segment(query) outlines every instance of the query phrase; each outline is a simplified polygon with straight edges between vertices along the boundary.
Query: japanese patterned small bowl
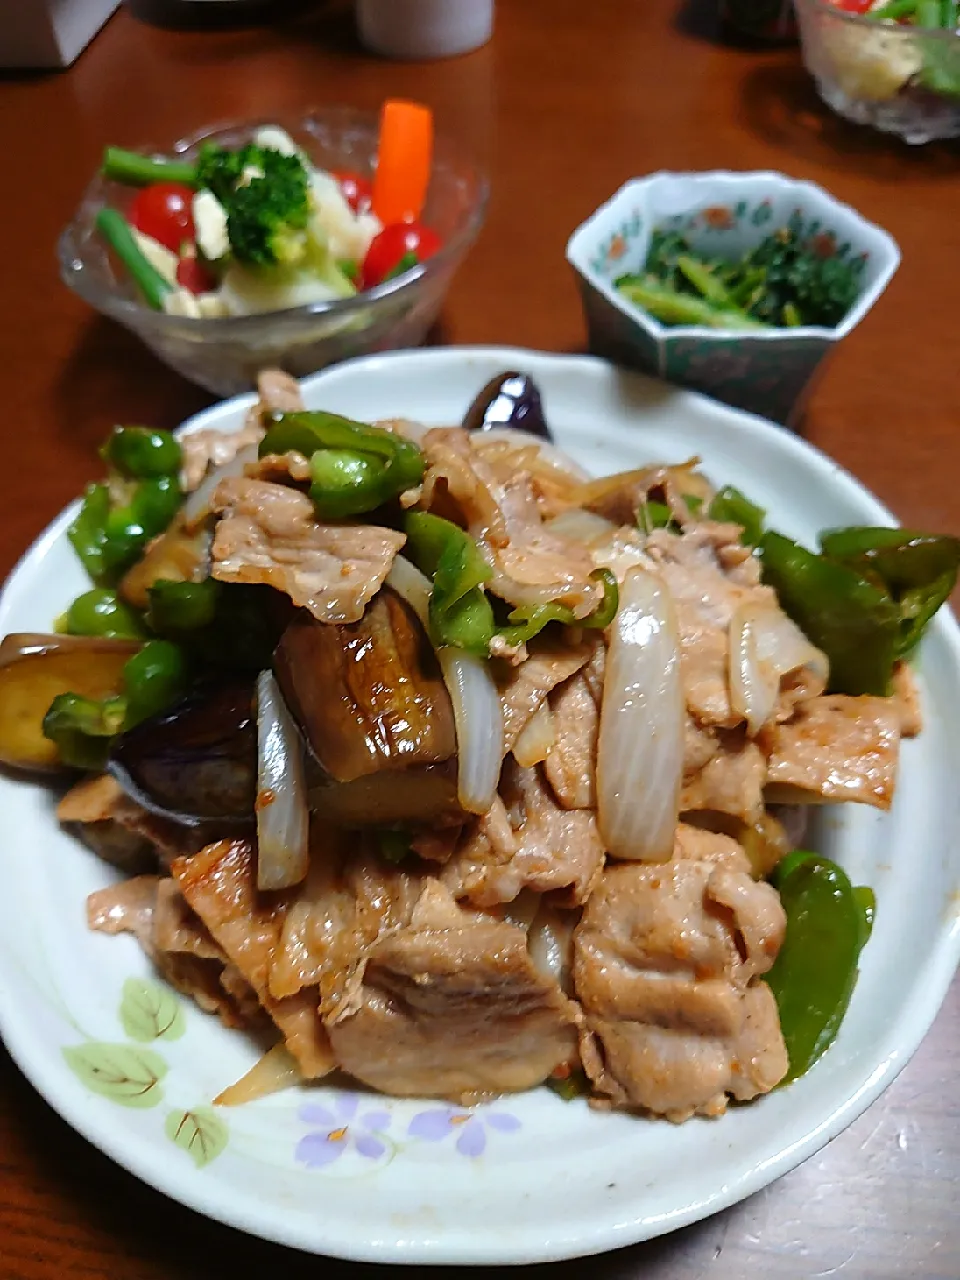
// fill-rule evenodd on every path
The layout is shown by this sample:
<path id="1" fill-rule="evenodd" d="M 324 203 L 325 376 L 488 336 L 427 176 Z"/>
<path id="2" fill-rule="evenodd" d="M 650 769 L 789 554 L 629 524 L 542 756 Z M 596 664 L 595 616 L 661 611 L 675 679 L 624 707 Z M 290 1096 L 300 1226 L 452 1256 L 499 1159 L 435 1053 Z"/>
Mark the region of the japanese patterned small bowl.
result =
<path id="1" fill-rule="evenodd" d="M 619 363 L 703 392 L 719 400 L 782 423 L 795 423 L 818 367 L 832 347 L 856 327 L 883 292 L 901 261 L 898 246 L 887 233 L 813 184 L 772 172 L 719 172 L 685 173 L 662 172 L 628 182 L 575 231 L 567 245 L 566 258 L 578 275 L 591 351 Z M 808 326 L 748 333 L 693 327 L 666 327 L 620 295 L 613 284 L 621 275 L 643 271 L 653 230 L 662 228 L 682 231 L 695 251 L 735 259 L 793 219 L 824 253 L 842 253 L 865 260 L 861 292 L 843 321 L 834 328 Z"/>

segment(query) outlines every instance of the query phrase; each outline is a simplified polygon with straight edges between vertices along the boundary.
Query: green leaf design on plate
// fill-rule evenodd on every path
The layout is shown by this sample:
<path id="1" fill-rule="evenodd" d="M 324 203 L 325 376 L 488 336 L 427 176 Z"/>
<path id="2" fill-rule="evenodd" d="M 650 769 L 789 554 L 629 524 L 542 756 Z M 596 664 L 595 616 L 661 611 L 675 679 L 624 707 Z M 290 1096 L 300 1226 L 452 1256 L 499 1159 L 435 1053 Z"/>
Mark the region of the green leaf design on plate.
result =
<path id="1" fill-rule="evenodd" d="M 63 1053 L 68 1065 L 86 1087 L 121 1105 L 133 1108 L 149 1108 L 158 1104 L 163 1096 L 159 1081 L 167 1074 L 167 1064 L 153 1051 L 126 1045 L 101 1042 L 91 1042 L 86 1044 L 64 1048 Z"/>
<path id="2" fill-rule="evenodd" d="M 164 1123 L 165 1132 L 172 1142 L 190 1155 L 198 1169 L 204 1167 L 220 1155 L 228 1143 L 229 1133 L 227 1124 L 209 1107 L 200 1107 L 192 1110 L 171 1112 Z"/>
<path id="3" fill-rule="evenodd" d="M 176 1040 L 184 1034 L 185 1021 L 181 1003 L 173 992 L 157 983 L 141 978 L 128 978 L 124 984 L 119 1016 L 125 1032 L 132 1039 L 142 1042 L 147 1042 L 159 1039 Z"/>

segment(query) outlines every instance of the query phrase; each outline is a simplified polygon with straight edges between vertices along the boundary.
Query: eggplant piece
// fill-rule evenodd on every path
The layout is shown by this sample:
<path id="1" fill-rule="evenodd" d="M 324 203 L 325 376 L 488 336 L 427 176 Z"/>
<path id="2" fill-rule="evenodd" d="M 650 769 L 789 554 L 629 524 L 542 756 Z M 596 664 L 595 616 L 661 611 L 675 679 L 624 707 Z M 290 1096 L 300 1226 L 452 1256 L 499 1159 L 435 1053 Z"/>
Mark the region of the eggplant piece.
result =
<path id="1" fill-rule="evenodd" d="M 167 529 L 150 543 L 145 553 L 127 572 L 120 583 L 119 594 L 126 603 L 144 611 L 149 605 L 149 588 L 160 579 L 177 582 L 198 582 L 208 578 L 212 531 L 204 526 L 188 529 L 181 511 Z"/>
<path id="2" fill-rule="evenodd" d="M 400 771 L 367 775 L 348 782 L 337 782 L 328 778 L 316 781 L 308 791 L 308 807 L 332 825 L 347 828 L 385 827 L 426 825 L 440 827 L 459 825 L 467 818 L 459 802 L 456 761 L 441 764 L 422 766 Z"/>
<path id="3" fill-rule="evenodd" d="M 414 611 L 389 588 L 378 593 L 358 623 L 337 626 L 321 623 L 302 610 L 287 627 L 275 655 L 275 669 L 281 691 L 317 763 L 331 780 L 350 783 L 358 778 L 443 763 L 456 755 L 456 732 L 452 706 L 432 648 Z"/>
<path id="4" fill-rule="evenodd" d="M 96 637 L 79 637 L 30 633 L 11 633 L 0 643 L 0 763 L 12 768 L 36 772 L 56 772 L 64 769 L 55 744 L 43 734 L 43 720 L 55 697 L 70 692 L 94 699 L 101 699 L 119 694 L 122 690 L 124 665 L 140 646 L 140 642 Z"/>
<path id="5" fill-rule="evenodd" d="M 544 416 L 540 392 L 534 380 L 527 374 L 517 371 L 508 371 L 498 375 L 485 385 L 475 398 L 464 417 L 462 425 L 470 431 L 482 431 L 507 427 L 519 428 L 530 434 L 551 442 L 553 438 Z"/>
<path id="6" fill-rule="evenodd" d="M 257 730 L 253 688 L 249 681 L 214 687 L 200 687 L 172 707 L 119 736 L 114 743 L 106 767 L 127 795 L 148 811 L 185 827 L 209 829 L 210 837 L 254 826 L 257 777 Z"/>

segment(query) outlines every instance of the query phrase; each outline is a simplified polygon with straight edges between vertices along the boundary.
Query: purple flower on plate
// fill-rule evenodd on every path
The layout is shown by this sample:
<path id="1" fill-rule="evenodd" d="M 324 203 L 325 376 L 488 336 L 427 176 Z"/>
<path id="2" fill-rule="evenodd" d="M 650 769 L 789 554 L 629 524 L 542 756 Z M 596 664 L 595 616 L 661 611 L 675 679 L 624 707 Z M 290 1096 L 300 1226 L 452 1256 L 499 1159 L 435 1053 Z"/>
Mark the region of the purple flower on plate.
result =
<path id="1" fill-rule="evenodd" d="M 382 1136 L 390 1126 L 390 1113 L 383 1109 L 361 1111 L 361 1098 L 354 1094 L 342 1094 L 329 1105 L 308 1103 L 299 1109 L 299 1118 L 318 1129 L 305 1135 L 297 1144 L 295 1152 L 296 1159 L 311 1168 L 325 1167 L 335 1162 L 350 1148 L 365 1159 L 377 1160 L 388 1150 Z"/>
<path id="2" fill-rule="evenodd" d="M 488 1131 L 507 1134 L 517 1132 L 521 1127 L 521 1122 L 510 1113 L 495 1111 L 468 1111 L 453 1107 L 442 1107 L 418 1113 L 411 1121 L 407 1131 L 408 1136 L 430 1142 L 440 1142 L 452 1134 L 456 1134 L 455 1149 L 462 1155 L 473 1158 L 481 1156 L 486 1148 Z"/>

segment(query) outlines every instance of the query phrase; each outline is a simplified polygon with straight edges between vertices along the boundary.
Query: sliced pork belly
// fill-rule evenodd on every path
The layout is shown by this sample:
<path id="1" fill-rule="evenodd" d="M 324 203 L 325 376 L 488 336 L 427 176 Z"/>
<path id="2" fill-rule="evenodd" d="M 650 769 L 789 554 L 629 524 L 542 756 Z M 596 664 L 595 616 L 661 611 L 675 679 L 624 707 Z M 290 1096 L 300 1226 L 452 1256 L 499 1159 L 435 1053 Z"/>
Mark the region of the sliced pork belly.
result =
<path id="1" fill-rule="evenodd" d="M 598 1093 L 619 1105 L 640 1108 L 680 1121 L 695 1113 L 720 1114 L 726 1107 L 728 1093 L 743 1099 L 771 1088 L 787 1071 L 786 1054 L 775 1011 L 769 1017 L 772 995 L 757 980 L 772 965 L 782 941 L 786 921 L 775 890 L 750 878 L 748 861 L 741 847 L 726 837 L 680 825 L 672 862 L 653 866 L 629 865 L 607 867 L 575 933 L 574 982 L 584 1012 L 583 1063 Z"/>

